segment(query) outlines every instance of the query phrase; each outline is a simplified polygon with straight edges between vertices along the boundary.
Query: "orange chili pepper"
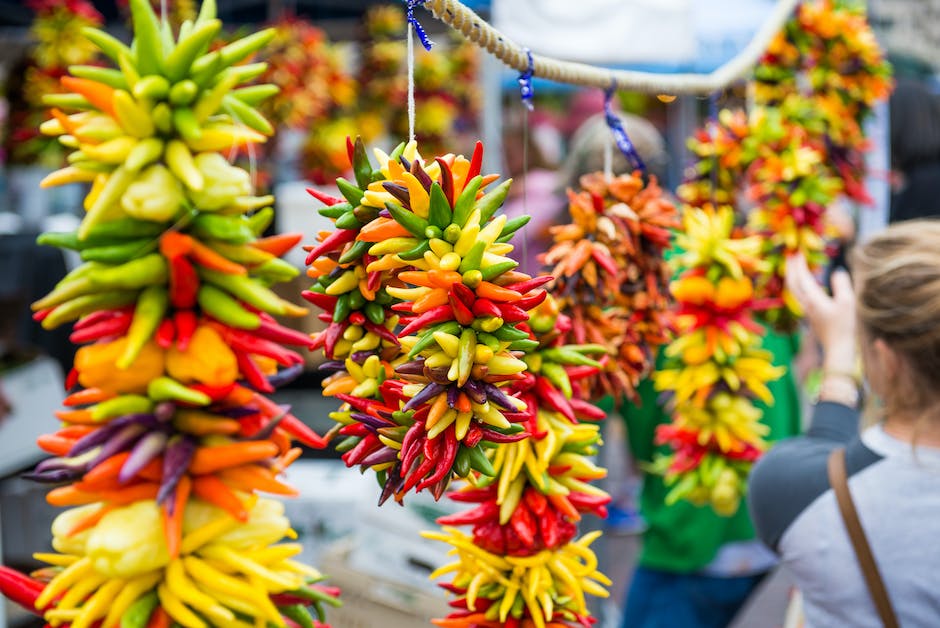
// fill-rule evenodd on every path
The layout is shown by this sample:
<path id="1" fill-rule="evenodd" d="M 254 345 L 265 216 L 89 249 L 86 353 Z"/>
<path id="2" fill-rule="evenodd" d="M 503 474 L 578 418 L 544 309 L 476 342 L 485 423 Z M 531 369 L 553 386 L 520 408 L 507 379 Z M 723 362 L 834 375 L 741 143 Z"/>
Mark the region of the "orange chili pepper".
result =
<path id="1" fill-rule="evenodd" d="M 69 407 L 92 404 L 98 403 L 112 398 L 116 396 L 115 392 L 105 390 L 98 388 L 87 388 L 71 394 L 64 400 L 63 404 Z"/>
<path id="2" fill-rule="evenodd" d="M 75 442 L 75 439 L 66 438 L 55 434 L 44 434 L 37 437 L 37 445 L 44 451 L 55 456 L 66 456 Z"/>
<path id="3" fill-rule="evenodd" d="M 283 454 L 274 465 L 275 471 L 280 472 L 284 470 L 299 458 L 302 453 L 302 449 L 298 447 L 293 447 Z"/>
<path id="4" fill-rule="evenodd" d="M 390 218 L 379 217 L 362 227 L 357 236 L 357 240 L 368 242 L 380 242 L 395 237 L 402 237 L 409 238 L 414 235 L 396 221 Z"/>
<path id="5" fill-rule="evenodd" d="M 219 479 L 232 488 L 248 492 L 259 491 L 280 495 L 295 496 L 299 494 L 295 488 L 277 480 L 273 471 L 255 464 L 249 464 L 226 469 L 218 474 Z"/>
<path id="6" fill-rule="evenodd" d="M 408 284 L 416 286 L 432 288 L 444 288 L 450 286 L 444 286 L 436 284 L 431 278 L 431 272 L 446 272 L 444 271 L 403 271 L 398 274 L 398 278 Z"/>
<path id="7" fill-rule="evenodd" d="M 63 410 L 55 412 L 55 416 L 60 420 L 67 423 L 76 423 L 84 425 L 94 425 L 98 423 L 92 419 L 91 411 L 86 409 L 80 409 L 78 410 Z"/>
<path id="8" fill-rule="evenodd" d="M 552 504 L 563 514 L 575 521 L 580 521 L 581 515 L 566 496 L 561 494 L 550 494 L 546 496 Z"/>
<path id="9" fill-rule="evenodd" d="M 208 447 L 201 447 L 197 449 L 190 464 L 189 471 L 196 476 L 215 472 L 228 468 L 272 458 L 278 455 L 278 446 L 271 441 L 244 441 L 230 444 Z"/>
<path id="10" fill-rule="evenodd" d="M 253 247 L 271 254 L 276 257 L 280 257 L 296 246 L 304 237 L 304 233 L 295 232 L 275 235 L 257 240 L 251 243 Z"/>
<path id="11" fill-rule="evenodd" d="M 496 301 L 505 302 L 511 302 L 519 300 L 523 297 L 519 292 L 502 287 L 486 281 L 481 281 L 476 289 L 476 294 L 478 298 L 484 298 Z"/>
<path id="12" fill-rule="evenodd" d="M 233 491 L 214 475 L 202 475 L 193 477 L 192 486 L 193 495 L 226 511 L 239 521 L 248 521 L 249 514 L 244 504 Z"/>
<path id="13" fill-rule="evenodd" d="M 438 288 L 434 288 L 414 301 L 412 307 L 414 313 L 419 314 L 438 306 L 448 304 L 448 294 L 444 289 Z"/>
<path id="14" fill-rule="evenodd" d="M 167 230 L 160 238 L 160 242 L 159 246 L 161 254 L 170 259 L 177 257 L 188 255 L 191 251 L 194 240 L 189 236 L 173 230 Z"/>
<path id="15" fill-rule="evenodd" d="M 66 537 L 71 537 L 95 526 L 108 513 L 115 509 L 117 506 L 113 504 L 103 504 L 94 512 L 83 517 L 72 526 L 65 534 Z"/>
<path id="16" fill-rule="evenodd" d="M 113 99 L 115 90 L 109 86 L 92 80 L 69 76 L 65 75 L 59 79 L 63 87 L 84 97 L 96 108 L 112 117 L 116 117 L 113 105 Z"/>
<path id="17" fill-rule="evenodd" d="M 149 619 L 146 628 L 170 628 L 172 623 L 170 616 L 161 606 L 157 606 L 154 610 Z"/>
<path id="18" fill-rule="evenodd" d="M 466 412 L 470 412 L 472 409 L 471 403 L 469 399 L 466 394 L 460 393 L 455 404 L 455 409 L 459 412 L 463 413 Z"/>
<path id="19" fill-rule="evenodd" d="M 192 488 L 192 483 L 188 475 L 183 475 L 176 486 L 174 497 L 163 505 L 164 523 L 164 530 L 169 554 L 171 559 L 178 557 L 181 542 L 184 510 Z M 170 509 L 172 504 L 173 509 L 171 514 Z"/>
<path id="20" fill-rule="evenodd" d="M 191 259 L 203 267 L 223 273 L 235 275 L 247 275 L 247 269 L 243 266 L 226 258 L 212 249 L 193 239 L 190 255 Z"/>
<path id="21" fill-rule="evenodd" d="M 449 290 L 453 284 L 462 282 L 462 275 L 456 271 L 438 270 L 431 270 L 427 272 L 429 280 L 435 285 L 433 287 Z"/>

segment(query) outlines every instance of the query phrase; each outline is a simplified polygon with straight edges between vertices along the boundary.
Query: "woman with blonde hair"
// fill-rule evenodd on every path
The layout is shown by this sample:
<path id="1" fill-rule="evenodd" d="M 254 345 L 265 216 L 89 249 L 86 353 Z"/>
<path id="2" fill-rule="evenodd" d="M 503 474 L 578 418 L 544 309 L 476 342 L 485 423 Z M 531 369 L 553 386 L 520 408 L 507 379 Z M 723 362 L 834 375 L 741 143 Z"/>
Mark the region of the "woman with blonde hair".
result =
<path id="1" fill-rule="evenodd" d="M 821 289 L 800 257 L 788 261 L 788 286 L 804 306 L 807 318 L 822 346 L 824 376 L 812 423 L 806 435 L 777 444 L 756 466 L 751 476 L 749 498 L 754 521 L 762 540 L 779 553 L 803 594 L 806 623 L 808 627 L 835 626 L 939 626 L 940 618 L 940 398 L 940 221 L 919 220 L 894 225 L 854 250 L 850 258 L 855 289 L 844 271 L 834 274 L 832 298 Z M 883 419 L 859 433 L 859 394 L 856 347 L 861 347 L 861 361 L 869 388 L 882 403 Z"/>

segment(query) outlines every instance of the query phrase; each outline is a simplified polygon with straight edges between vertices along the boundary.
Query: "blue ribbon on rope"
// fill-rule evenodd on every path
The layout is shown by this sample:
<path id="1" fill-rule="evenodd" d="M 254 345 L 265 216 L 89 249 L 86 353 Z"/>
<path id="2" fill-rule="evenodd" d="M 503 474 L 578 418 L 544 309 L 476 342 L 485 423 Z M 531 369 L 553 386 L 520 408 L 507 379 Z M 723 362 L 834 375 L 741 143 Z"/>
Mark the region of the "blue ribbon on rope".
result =
<path id="1" fill-rule="evenodd" d="M 528 48 L 524 48 L 528 61 L 528 66 L 526 70 L 521 73 L 518 79 L 518 83 L 520 87 L 520 94 L 522 102 L 529 111 L 533 111 L 534 107 L 532 100 L 534 96 L 534 90 L 532 84 L 532 78 L 534 74 L 534 62 L 532 53 Z"/>
<path id="2" fill-rule="evenodd" d="M 414 15 L 414 11 L 415 7 L 425 4 L 426 0 L 406 0 L 407 5 L 406 16 L 408 22 L 414 29 L 423 47 L 428 51 L 432 50 L 433 44 L 423 27 Z"/>
<path id="3" fill-rule="evenodd" d="M 616 89 L 615 84 L 606 90 L 605 97 L 604 110 L 607 124 L 614 136 L 617 147 L 626 158 L 633 169 L 645 172 L 646 168 L 640 156 L 625 130 L 623 126 L 622 122 L 613 110 L 613 99 Z"/>

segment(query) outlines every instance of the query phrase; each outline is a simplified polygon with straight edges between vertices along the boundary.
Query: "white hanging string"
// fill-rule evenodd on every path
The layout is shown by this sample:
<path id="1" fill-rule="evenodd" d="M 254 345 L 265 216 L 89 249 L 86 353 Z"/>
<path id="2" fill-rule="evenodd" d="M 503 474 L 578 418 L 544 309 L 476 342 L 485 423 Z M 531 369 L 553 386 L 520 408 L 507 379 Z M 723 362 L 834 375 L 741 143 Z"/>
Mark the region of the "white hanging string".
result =
<path id="1" fill-rule="evenodd" d="M 413 40 L 414 38 L 413 34 L 414 26 L 409 23 L 407 31 L 407 74 L 408 78 L 407 91 L 407 108 L 409 135 L 409 142 L 415 139 L 415 86 L 414 77 L 415 65 Z"/>
<path id="2" fill-rule="evenodd" d="M 603 155 L 603 170 L 605 179 L 610 181 L 613 177 L 613 149 L 614 139 L 608 136 L 606 141 L 604 142 Z"/>
<path id="3" fill-rule="evenodd" d="M 523 145 L 522 158 L 523 162 L 522 167 L 522 203 L 524 215 L 531 215 L 527 202 L 527 193 L 529 170 L 529 136 L 530 132 L 529 123 L 529 108 L 523 104 L 523 130 L 522 137 Z M 522 270 L 524 273 L 531 274 L 531 270 L 529 267 L 528 244 L 528 236 L 530 229 L 525 228 L 521 230 L 522 232 L 522 252 L 523 266 Z"/>

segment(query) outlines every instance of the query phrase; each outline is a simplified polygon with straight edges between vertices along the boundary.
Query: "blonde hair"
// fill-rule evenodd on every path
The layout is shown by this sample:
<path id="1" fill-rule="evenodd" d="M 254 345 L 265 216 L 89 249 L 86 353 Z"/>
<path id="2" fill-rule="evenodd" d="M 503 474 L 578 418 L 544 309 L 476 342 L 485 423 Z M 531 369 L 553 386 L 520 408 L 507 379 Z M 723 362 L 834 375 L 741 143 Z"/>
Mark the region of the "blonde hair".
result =
<path id="1" fill-rule="evenodd" d="M 882 339 L 901 359 L 906 367 L 885 393 L 885 409 L 889 414 L 925 410 L 940 397 L 940 220 L 915 220 L 894 224 L 853 251 L 851 261 L 857 288 L 857 315 L 863 337 L 868 341 Z"/>

